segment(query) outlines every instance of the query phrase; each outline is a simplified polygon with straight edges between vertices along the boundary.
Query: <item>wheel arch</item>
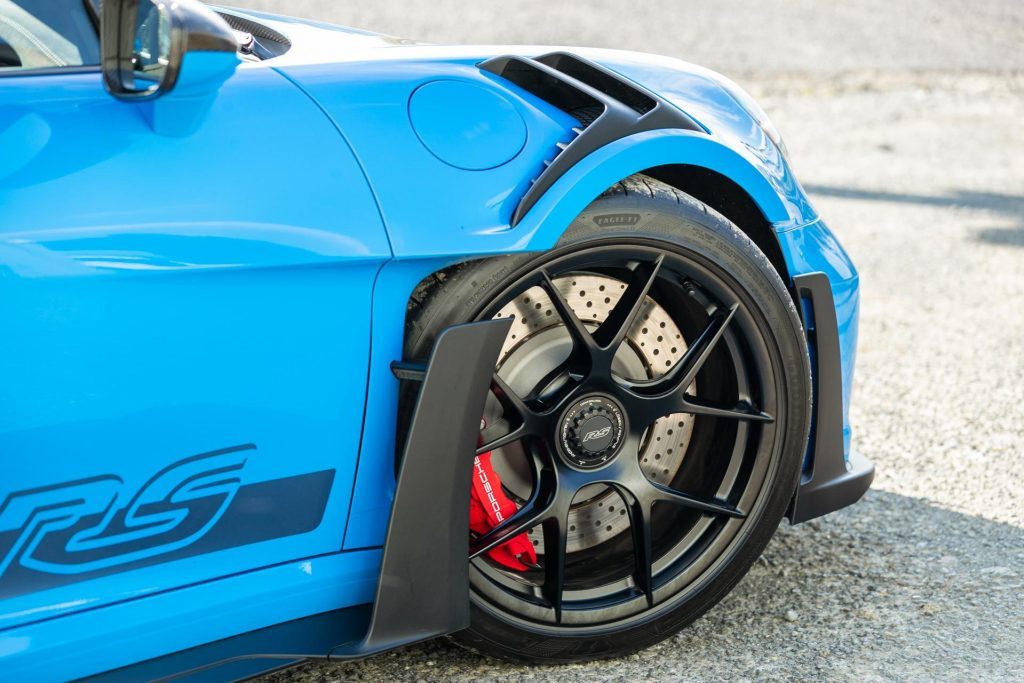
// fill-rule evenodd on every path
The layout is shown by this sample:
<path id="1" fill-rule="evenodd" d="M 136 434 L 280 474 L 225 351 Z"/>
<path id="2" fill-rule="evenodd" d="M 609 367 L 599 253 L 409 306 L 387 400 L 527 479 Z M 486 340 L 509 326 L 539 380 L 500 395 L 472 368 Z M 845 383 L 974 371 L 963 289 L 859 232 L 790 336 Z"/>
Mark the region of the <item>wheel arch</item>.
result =
<path id="1" fill-rule="evenodd" d="M 815 220 L 808 216 L 802 192 L 798 187 L 779 188 L 784 176 L 775 176 L 735 150 L 704 134 L 677 130 L 659 130 L 626 137 L 609 144 L 584 158 L 556 181 L 515 227 L 471 230 L 460 254 L 450 254 L 445 265 L 439 270 L 424 274 L 424 280 L 464 262 L 487 256 L 546 250 L 553 248 L 580 213 L 607 189 L 635 174 L 648 175 L 698 199 L 733 222 L 765 253 L 787 287 L 791 286 L 790 270 L 776 231 Z"/>
<path id="2" fill-rule="evenodd" d="M 788 287 L 791 282 L 788 265 L 775 230 L 812 221 L 817 216 L 807 215 L 806 201 L 800 189 L 783 183 L 787 175 L 774 175 L 735 150 L 706 135 L 687 131 L 665 130 L 629 136 L 608 145 L 582 160 L 550 188 L 512 232 L 526 231 L 532 233 L 525 250 L 541 251 L 552 247 L 579 214 L 606 189 L 637 173 L 648 175 L 700 200 L 736 224 L 765 253 Z"/>
<path id="3" fill-rule="evenodd" d="M 783 281 L 788 285 L 791 281 L 789 270 L 778 239 L 772 226 L 748 193 L 731 179 L 715 171 L 702 166 L 687 164 L 669 164 L 644 170 L 643 173 L 699 200 L 727 218 L 749 237 L 767 257 Z"/>

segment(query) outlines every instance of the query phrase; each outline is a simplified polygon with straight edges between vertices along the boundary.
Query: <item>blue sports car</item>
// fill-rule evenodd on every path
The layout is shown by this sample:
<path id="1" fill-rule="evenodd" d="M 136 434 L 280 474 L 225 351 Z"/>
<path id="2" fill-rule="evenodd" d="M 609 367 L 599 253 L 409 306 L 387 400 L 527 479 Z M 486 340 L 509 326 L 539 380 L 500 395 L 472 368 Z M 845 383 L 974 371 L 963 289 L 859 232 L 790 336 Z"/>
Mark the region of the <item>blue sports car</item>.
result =
<path id="1" fill-rule="evenodd" d="M 314 658 L 353 659 L 444 634 L 486 655 L 522 661 L 563 662 L 621 655 L 659 642 L 700 616 L 736 585 L 785 517 L 795 524 L 854 503 L 870 485 L 874 466 L 851 449 L 848 416 L 857 332 L 859 276 L 794 177 L 780 136 L 758 105 L 731 80 L 675 59 L 612 50 L 428 45 L 309 21 L 172 0 L 0 0 L 0 680 L 230 680 Z"/>

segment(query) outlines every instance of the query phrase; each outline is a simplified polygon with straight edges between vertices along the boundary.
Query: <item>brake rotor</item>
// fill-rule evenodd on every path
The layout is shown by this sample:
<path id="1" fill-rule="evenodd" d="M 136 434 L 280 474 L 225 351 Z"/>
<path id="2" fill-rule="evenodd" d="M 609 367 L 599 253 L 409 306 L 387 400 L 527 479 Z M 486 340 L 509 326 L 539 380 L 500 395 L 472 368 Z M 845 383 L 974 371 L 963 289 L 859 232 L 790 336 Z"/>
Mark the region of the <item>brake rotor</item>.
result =
<path id="1" fill-rule="evenodd" d="M 572 344 L 547 295 L 541 287 L 532 287 L 502 308 L 495 317 L 513 317 L 514 321 L 499 357 L 499 374 L 520 395 L 528 394 L 544 375 L 568 358 Z M 627 333 L 627 343 L 619 348 L 612 370 L 621 377 L 637 380 L 660 377 L 681 358 L 687 348 L 681 332 L 667 312 L 648 295 L 634 325 Z M 597 546 L 628 530 L 629 522 L 621 497 L 605 485 L 591 485 L 581 490 L 569 513 L 567 551 L 571 553 Z M 668 485 L 682 465 L 692 431 L 693 417 L 686 414 L 675 414 L 658 419 L 647 431 L 639 455 L 641 468 L 652 481 Z M 621 296 L 627 284 L 610 277 L 586 274 L 555 278 L 554 283 L 578 317 L 591 331 L 603 323 Z M 492 463 L 506 489 L 520 504 L 527 499 L 532 489 L 532 479 L 521 443 L 515 443 L 493 452 Z M 539 554 L 543 554 L 542 530 L 538 527 L 528 533 Z M 500 418 L 500 407 L 492 400 L 487 411 L 489 421 Z"/>

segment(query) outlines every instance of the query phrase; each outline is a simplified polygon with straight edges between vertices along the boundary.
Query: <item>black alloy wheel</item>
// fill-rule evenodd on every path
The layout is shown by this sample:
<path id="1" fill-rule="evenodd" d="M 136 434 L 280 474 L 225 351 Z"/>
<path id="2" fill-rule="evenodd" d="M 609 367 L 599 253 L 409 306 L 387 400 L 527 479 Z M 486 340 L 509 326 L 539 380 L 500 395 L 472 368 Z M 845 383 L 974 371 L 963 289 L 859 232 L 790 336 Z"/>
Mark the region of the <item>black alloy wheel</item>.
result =
<path id="1" fill-rule="evenodd" d="M 452 296 L 458 285 L 474 292 L 469 319 L 515 317 L 493 379 L 480 453 L 490 452 L 505 491 L 520 507 L 514 515 L 469 542 L 474 625 L 457 639 L 489 654 L 538 661 L 563 661 L 621 654 L 660 640 L 703 612 L 743 575 L 777 525 L 794 490 L 807 433 L 810 395 L 806 351 L 792 302 L 766 258 L 733 226 L 689 197 L 649 180 L 639 181 L 649 191 L 629 193 L 628 184 L 610 190 L 587 209 L 557 248 L 543 255 L 489 260 L 490 270 L 464 269 L 449 275 L 431 294 Z M 513 572 L 488 559 L 486 552 L 520 533 L 528 533 L 539 557 L 539 568 Z M 605 216 L 637 215 L 639 226 L 625 234 L 605 229 Z"/>

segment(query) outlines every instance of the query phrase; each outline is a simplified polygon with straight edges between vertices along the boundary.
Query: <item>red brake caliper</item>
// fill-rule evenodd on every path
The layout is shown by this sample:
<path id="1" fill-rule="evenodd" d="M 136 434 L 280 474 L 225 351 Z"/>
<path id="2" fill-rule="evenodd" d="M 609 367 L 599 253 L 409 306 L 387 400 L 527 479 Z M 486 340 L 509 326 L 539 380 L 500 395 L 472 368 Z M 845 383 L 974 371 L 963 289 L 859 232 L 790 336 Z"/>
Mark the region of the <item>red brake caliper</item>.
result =
<path id="1" fill-rule="evenodd" d="M 491 463 L 491 452 L 489 451 L 475 457 L 470 500 L 470 530 L 482 535 L 516 513 L 518 506 L 504 494 L 500 480 Z M 502 566 L 518 571 L 522 571 L 538 566 L 536 553 L 527 533 L 523 532 L 487 552 L 487 556 Z"/>

